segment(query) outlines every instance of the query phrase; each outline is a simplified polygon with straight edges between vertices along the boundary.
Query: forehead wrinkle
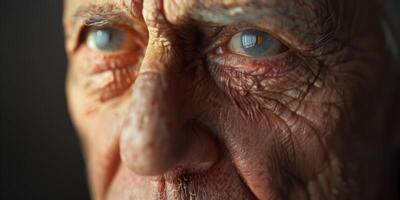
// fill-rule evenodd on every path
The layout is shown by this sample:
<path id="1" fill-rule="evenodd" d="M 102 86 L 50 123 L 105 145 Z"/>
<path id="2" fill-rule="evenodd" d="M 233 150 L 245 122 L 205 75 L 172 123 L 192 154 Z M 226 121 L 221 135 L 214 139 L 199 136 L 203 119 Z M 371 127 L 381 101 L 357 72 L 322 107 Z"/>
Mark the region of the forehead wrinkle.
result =
<path id="1" fill-rule="evenodd" d="M 143 19 L 142 13 L 143 5 L 143 0 L 123 0 L 122 4 L 125 9 L 129 11 L 130 14 L 136 18 Z"/>

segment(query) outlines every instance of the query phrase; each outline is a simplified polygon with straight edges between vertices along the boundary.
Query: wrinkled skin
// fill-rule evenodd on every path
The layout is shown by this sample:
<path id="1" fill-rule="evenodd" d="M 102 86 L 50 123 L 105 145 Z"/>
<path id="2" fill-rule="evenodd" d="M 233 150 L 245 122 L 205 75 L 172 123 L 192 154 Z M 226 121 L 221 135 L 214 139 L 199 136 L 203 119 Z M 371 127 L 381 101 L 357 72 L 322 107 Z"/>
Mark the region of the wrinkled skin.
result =
<path id="1" fill-rule="evenodd" d="M 390 134 L 385 134 L 385 102 L 389 65 L 384 46 L 378 2 L 359 0 L 348 1 L 310 0 L 206 0 L 200 1 L 186 0 L 66 0 L 64 18 L 67 50 L 70 62 L 67 78 L 67 94 L 71 115 L 80 135 L 88 169 L 93 199 L 258 199 L 262 200 L 295 199 L 381 199 L 384 190 L 386 161 L 384 157 L 389 149 Z M 237 27 L 256 27 L 266 31 L 284 43 L 288 49 L 278 55 L 268 57 L 259 63 L 249 58 L 243 59 L 224 48 L 226 41 Z M 87 27 L 102 25 L 121 26 L 132 36 L 125 51 L 107 55 L 89 49 L 82 36 Z M 130 42 L 143 45 L 129 47 Z"/>

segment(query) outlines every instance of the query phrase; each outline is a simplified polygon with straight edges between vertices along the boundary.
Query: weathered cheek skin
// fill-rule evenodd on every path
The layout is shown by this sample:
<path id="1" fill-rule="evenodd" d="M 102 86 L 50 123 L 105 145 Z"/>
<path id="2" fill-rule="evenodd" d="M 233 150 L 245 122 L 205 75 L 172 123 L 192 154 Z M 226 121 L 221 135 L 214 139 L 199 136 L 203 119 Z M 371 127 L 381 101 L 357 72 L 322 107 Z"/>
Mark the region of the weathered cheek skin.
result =
<path id="1" fill-rule="evenodd" d="M 261 92 L 256 88 L 246 87 L 246 77 L 242 76 L 240 80 L 234 80 L 236 76 L 226 76 L 229 81 L 215 81 L 224 94 L 219 96 L 221 104 L 213 107 L 218 109 L 203 118 L 207 119 L 211 118 L 217 121 L 207 121 L 211 127 L 216 127 L 216 132 L 225 144 L 236 167 L 243 179 L 259 199 L 347 199 L 351 194 L 354 199 L 368 197 L 359 193 L 358 188 L 368 187 L 372 193 L 378 188 L 369 188 L 374 182 L 368 182 L 374 180 L 379 181 L 379 174 L 372 157 L 360 157 L 360 154 L 379 155 L 380 136 L 376 134 L 380 130 L 372 126 L 364 127 L 370 123 L 380 124 L 380 117 L 375 109 L 365 105 L 374 105 L 381 94 L 375 90 L 376 80 L 364 76 L 359 80 L 355 80 L 356 71 L 362 69 L 372 70 L 368 74 L 373 72 L 379 66 L 353 60 L 333 67 L 345 69 L 340 73 L 336 72 L 331 74 L 327 72 L 307 90 L 300 90 L 301 84 L 297 84 L 300 93 L 305 92 L 306 96 L 280 98 L 285 92 L 277 90 L 270 94 L 268 90 Z M 363 163 L 371 163 L 368 170 L 362 168 Z M 218 102 L 216 94 L 209 97 L 214 102 Z M 376 148 L 374 153 L 368 151 L 372 146 Z M 369 178 L 364 182 L 360 180 L 360 176 Z M 353 72 L 350 75 L 343 72 L 348 70 Z M 235 81 L 243 81 L 236 85 Z"/>
<path id="2" fill-rule="evenodd" d="M 311 103 L 304 101 L 299 105 L 300 98 L 291 97 L 291 105 L 284 102 L 277 93 L 283 91 L 275 91 L 272 95 L 262 88 L 258 89 L 246 86 L 246 77 L 222 76 L 231 80 L 226 82 L 213 79 L 209 81 L 216 81 L 219 92 L 214 90 L 215 94 L 201 98 L 211 101 L 202 108 L 210 110 L 203 118 L 210 127 L 214 127 L 217 134 L 228 150 L 230 157 L 244 180 L 259 199 L 284 199 L 289 198 L 288 194 L 293 194 L 295 200 L 308 195 L 307 188 L 308 181 L 313 179 L 316 174 L 330 165 L 330 152 L 326 150 L 324 142 L 327 132 L 333 132 L 328 126 L 336 126 L 338 115 L 336 105 L 319 105 L 319 101 Z M 204 95 L 211 88 L 204 88 Z M 234 81 L 242 81 L 242 83 L 235 84 Z M 202 105 L 199 101 L 196 105 Z M 264 96 L 257 96 L 264 93 Z M 205 119 L 213 119 L 212 121 Z M 328 119 L 331 123 L 327 123 Z"/>
<path id="3" fill-rule="evenodd" d="M 86 77 L 80 71 L 83 62 L 74 55 L 70 56 L 70 66 L 67 82 L 68 103 L 72 118 L 80 134 L 90 178 L 93 199 L 184 199 L 195 193 L 197 199 L 252 199 L 253 195 L 260 200 L 279 199 L 372 199 L 378 189 L 379 175 L 378 157 L 382 155 L 379 147 L 382 143 L 379 124 L 382 116 L 377 112 L 380 101 L 379 84 L 384 77 L 378 76 L 385 71 L 385 64 L 381 59 L 382 45 L 376 19 L 371 16 L 369 28 L 359 24 L 356 37 L 350 34 L 348 43 L 337 49 L 338 41 L 328 43 L 329 49 L 320 47 L 306 52 L 308 56 L 291 63 L 290 71 L 277 77 L 270 77 L 265 74 L 249 75 L 206 59 L 187 65 L 185 60 L 194 56 L 184 54 L 181 41 L 174 37 L 185 32 L 169 30 L 172 26 L 185 24 L 192 11 L 199 10 L 192 1 L 184 1 L 178 6 L 172 1 L 164 1 L 164 14 L 170 22 L 160 25 L 158 20 L 163 20 L 160 13 L 144 12 L 144 19 L 154 19 L 147 22 L 151 39 L 141 73 L 156 73 L 174 68 L 173 73 L 164 73 L 164 80 L 169 88 L 163 91 L 155 86 L 147 87 L 149 95 L 154 95 L 154 102 L 143 102 L 146 98 L 134 101 L 136 91 L 131 90 L 107 103 L 96 101 L 84 88 Z M 132 151 L 135 138 L 124 138 L 123 133 L 135 130 L 128 126 L 146 119 L 134 118 L 145 112 L 167 112 L 165 120 L 180 119 L 171 122 L 174 126 L 168 133 L 171 138 L 167 142 L 178 147 L 161 155 L 147 155 L 154 158 L 153 162 L 172 161 L 149 172 L 141 169 L 143 173 L 155 173 L 167 167 L 184 155 L 168 158 L 186 145 L 186 133 L 178 123 L 194 119 L 202 123 L 216 139 L 220 153 L 218 162 L 210 170 L 197 174 L 184 174 L 179 178 L 171 176 L 167 182 L 159 177 L 143 176 L 131 170 L 138 162 L 134 158 L 143 147 L 137 144 L 138 151 Z M 292 41 L 300 50 L 309 49 L 314 40 L 307 36 L 308 26 L 320 23 L 314 21 L 306 25 L 300 35 L 283 33 L 285 40 Z M 260 25 L 284 32 L 290 32 L 277 22 L 271 25 Z M 143 136 L 143 140 L 153 140 L 161 131 L 154 129 L 154 134 Z M 302 5 L 305 10 L 312 10 L 316 3 Z M 155 5 L 148 3 L 144 5 L 144 10 L 152 10 Z M 167 68 L 161 67 L 172 60 L 176 61 Z M 155 125 L 161 123 L 159 118 L 152 118 Z M 163 197 L 161 191 L 174 191 Z M 219 1 L 207 1 L 209 7 Z M 300 24 L 306 23 L 294 19 L 293 24 Z M 81 2 L 67 1 L 78 6 Z M 162 109 L 151 108 L 152 103 Z M 231 6 L 236 2 L 224 1 Z M 130 158 L 120 158 L 121 153 Z M 115 1 L 103 1 L 120 5 Z M 90 1 L 81 1 L 83 5 Z M 304 18 L 313 18 L 307 14 Z"/>

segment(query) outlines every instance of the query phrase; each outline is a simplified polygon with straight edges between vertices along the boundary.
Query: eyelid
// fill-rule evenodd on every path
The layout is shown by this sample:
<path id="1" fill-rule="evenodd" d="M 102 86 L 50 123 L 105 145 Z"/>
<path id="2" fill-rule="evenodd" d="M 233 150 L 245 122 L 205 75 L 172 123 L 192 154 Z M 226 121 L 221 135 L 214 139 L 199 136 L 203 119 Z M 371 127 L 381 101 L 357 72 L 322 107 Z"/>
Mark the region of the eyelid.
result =
<path id="1" fill-rule="evenodd" d="M 147 47 L 147 42 L 146 38 L 141 35 L 137 32 L 129 27 L 121 25 L 115 25 L 93 26 L 84 26 L 81 31 L 80 33 L 78 45 L 77 45 L 76 49 L 83 45 L 87 45 L 86 42 L 90 33 L 95 30 L 102 29 L 108 29 L 106 28 L 116 29 L 124 33 L 124 37 L 130 37 L 127 39 L 132 40 L 132 45 L 138 46 L 139 47 L 143 49 Z M 114 52 L 110 52 L 106 53 L 107 52 L 101 52 L 104 54 L 115 54 L 120 52 L 118 51 Z M 126 43 L 123 45 L 127 45 Z"/>
<path id="2" fill-rule="evenodd" d="M 100 73 L 104 71 L 111 70 L 119 68 L 126 68 L 135 65 L 139 62 L 142 56 L 147 45 L 147 39 L 135 34 L 134 30 L 128 27 L 119 26 L 119 29 L 128 32 L 125 34 L 129 34 L 132 41 L 134 40 L 138 42 L 132 44 L 133 48 L 130 50 L 111 52 L 102 52 L 91 49 L 86 42 L 89 31 L 101 28 L 103 27 L 89 26 L 86 27 L 82 27 L 80 34 L 80 40 L 75 51 L 79 59 L 83 60 L 87 62 L 86 66 L 88 74 L 93 74 Z"/>
<path id="3" fill-rule="evenodd" d="M 215 38 L 215 39 L 212 43 L 211 41 L 211 45 L 206 48 L 205 49 L 205 53 L 210 53 L 208 52 L 214 51 L 219 47 L 224 46 L 228 43 L 233 36 L 239 32 L 249 29 L 254 29 L 268 33 L 270 35 L 275 39 L 280 42 L 290 50 L 293 49 L 288 43 L 282 40 L 283 39 L 276 34 L 275 35 L 272 31 L 266 30 L 264 29 L 249 23 L 239 23 L 239 24 L 227 26 L 222 29 Z"/>
<path id="4" fill-rule="evenodd" d="M 145 47 L 147 44 L 148 32 L 145 24 L 137 19 L 133 19 L 129 21 L 125 19 L 127 17 L 123 17 L 123 20 L 116 22 L 114 20 L 115 17 L 111 19 L 108 19 L 104 17 L 91 17 L 89 16 L 81 20 L 79 28 L 76 31 L 74 42 L 72 46 L 69 48 L 71 53 L 76 53 L 76 52 L 85 40 L 88 30 L 94 29 L 98 29 L 107 27 L 116 28 L 120 30 L 128 31 L 128 32 L 138 36 L 140 36 L 135 38 L 143 38 L 143 40 L 138 40 L 138 45 L 139 43 L 141 47 Z"/>

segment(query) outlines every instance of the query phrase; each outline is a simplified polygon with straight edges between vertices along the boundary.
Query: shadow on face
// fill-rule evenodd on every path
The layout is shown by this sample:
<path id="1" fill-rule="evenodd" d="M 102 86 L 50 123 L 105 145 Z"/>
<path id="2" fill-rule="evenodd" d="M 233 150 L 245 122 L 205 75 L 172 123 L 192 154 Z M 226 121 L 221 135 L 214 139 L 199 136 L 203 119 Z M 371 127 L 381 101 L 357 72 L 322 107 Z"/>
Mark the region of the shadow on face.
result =
<path id="1" fill-rule="evenodd" d="M 64 22 L 66 33 L 66 43 L 70 64 L 67 81 L 67 93 L 71 116 L 79 132 L 85 150 L 93 197 L 97 199 L 337 199 L 377 199 L 381 191 L 388 135 L 384 135 L 386 114 L 384 104 L 388 95 L 383 95 L 384 80 L 391 79 L 380 21 L 381 14 L 375 10 L 379 3 L 374 1 L 330 2 L 320 0 L 300 1 L 221 1 L 217 0 L 201 1 L 182 0 L 178 1 L 112 1 L 70 0 L 65 2 Z"/>

